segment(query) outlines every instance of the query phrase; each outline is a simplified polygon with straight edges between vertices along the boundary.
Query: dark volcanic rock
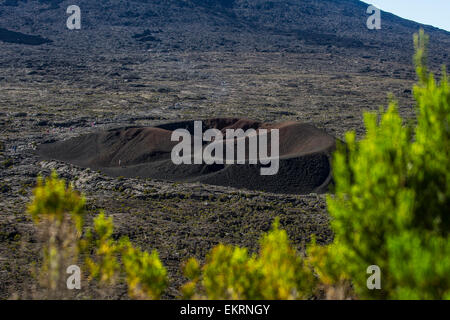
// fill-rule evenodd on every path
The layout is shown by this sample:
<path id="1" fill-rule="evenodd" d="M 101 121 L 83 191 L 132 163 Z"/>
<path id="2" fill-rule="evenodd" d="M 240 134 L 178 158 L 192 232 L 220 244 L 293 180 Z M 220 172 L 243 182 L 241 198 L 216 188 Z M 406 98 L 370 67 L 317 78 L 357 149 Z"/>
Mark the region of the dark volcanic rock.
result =
<path id="1" fill-rule="evenodd" d="M 11 31 L 3 28 L 0 28 L 0 40 L 4 42 L 21 44 L 32 45 L 39 45 L 52 42 L 52 40 L 47 39 L 40 36 L 30 35 L 24 34 L 20 32 Z"/>
<path id="2" fill-rule="evenodd" d="M 78 0 L 77 5 L 81 8 L 82 18 L 82 36 L 74 36 L 74 32 L 68 32 L 64 24 L 66 18 L 60 7 L 62 0 L 39 0 L 39 6 L 30 1 L 19 1 L 20 6 L 15 6 L 18 1 L 7 1 L 0 6 L 4 8 L 0 27 L 4 28 L 18 24 L 34 30 L 42 30 L 43 37 L 31 36 L 3 29 L 0 33 L 4 41 L 28 44 L 39 44 L 51 42 L 44 37 L 55 39 L 54 47 L 64 51 L 68 47 L 85 55 L 98 55 L 99 51 L 111 49 L 141 50 L 149 45 L 160 50 L 246 50 L 282 51 L 297 52 L 310 47 L 325 51 L 331 47 L 352 49 L 345 54 L 352 56 L 368 56 L 369 50 L 374 61 L 380 54 L 386 59 L 409 62 L 413 50 L 411 35 L 422 27 L 431 35 L 430 49 L 439 56 L 445 58 L 449 55 L 450 33 L 403 19 L 387 13 L 382 13 L 382 30 L 376 31 L 367 29 L 366 25 L 368 5 L 356 0 L 317 0 L 287 1 L 275 0 L 271 1 L 255 0 L 162 0 L 122 2 L 113 0 L 98 1 Z M 137 40 L 133 45 L 127 42 L 132 36 Z"/>

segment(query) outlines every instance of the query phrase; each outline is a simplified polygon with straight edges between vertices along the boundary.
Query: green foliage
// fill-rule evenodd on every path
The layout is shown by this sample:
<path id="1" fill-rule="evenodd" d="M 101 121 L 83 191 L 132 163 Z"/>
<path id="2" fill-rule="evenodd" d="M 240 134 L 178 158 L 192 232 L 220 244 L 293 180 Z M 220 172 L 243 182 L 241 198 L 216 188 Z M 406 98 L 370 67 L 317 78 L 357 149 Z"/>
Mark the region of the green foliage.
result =
<path id="1" fill-rule="evenodd" d="M 423 236 L 417 231 L 405 231 L 397 236 L 389 238 L 387 242 L 388 251 L 390 255 L 389 262 L 389 269 L 395 282 L 394 290 L 390 293 L 389 297 L 396 299 L 450 299 L 450 281 L 449 277 L 450 267 L 450 238 L 436 235 L 429 235 Z"/>
<path id="2" fill-rule="evenodd" d="M 427 38 L 422 31 L 415 38 L 416 52 L 415 59 L 420 83 L 413 88 L 417 103 L 418 121 L 416 128 L 405 126 L 397 110 L 396 104 L 392 102 L 386 112 L 382 112 L 380 120 L 375 114 L 365 114 L 366 135 L 361 141 L 357 142 L 353 131 L 346 135 L 346 146 L 340 146 L 334 157 L 335 195 L 327 198 L 335 239 L 334 243 L 328 248 L 313 247 L 309 250 L 317 257 L 310 257 L 323 282 L 336 284 L 345 280 L 351 280 L 358 296 L 362 298 L 412 298 L 439 299 L 450 296 L 450 254 L 449 221 L 450 203 L 450 140 L 450 89 L 445 72 L 439 85 L 431 74 L 425 66 Z M 366 268 L 373 264 L 378 265 L 382 272 L 382 290 L 368 290 L 366 284 L 367 277 Z"/>
<path id="3" fill-rule="evenodd" d="M 117 241 L 112 238 L 114 226 L 112 218 L 106 218 L 103 212 L 94 219 L 93 230 L 89 230 L 86 237 L 83 241 L 82 245 L 85 251 L 93 250 L 94 254 L 86 258 L 86 265 L 88 266 L 91 279 L 97 279 L 100 283 L 111 285 L 120 279 L 123 274 L 127 284 L 130 297 L 137 299 L 158 299 L 161 295 L 167 286 L 168 281 L 167 276 L 167 271 L 161 262 L 157 251 L 153 250 L 151 254 L 134 247 L 131 243 L 128 238 L 124 237 Z"/>
<path id="4" fill-rule="evenodd" d="M 91 280 L 95 279 L 104 284 L 112 285 L 124 277 L 128 285 L 130 297 L 140 299 L 158 299 L 167 285 L 167 272 L 160 260 L 156 250 L 150 254 L 132 246 L 131 242 L 126 237 L 116 241 L 112 238 L 114 227 L 112 218 L 107 218 L 103 212 L 94 218 L 92 230 L 88 230 L 82 239 L 81 236 L 85 210 L 85 199 L 76 192 L 54 173 L 48 178 L 44 179 L 39 176 L 37 186 L 33 192 L 33 200 L 27 208 L 38 228 L 44 243 L 43 252 L 43 260 L 41 271 L 42 284 L 48 289 L 47 298 L 61 298 L 60 294 L 67 291 L 65 287 L 66 271 L 67 266 L 78 263 L 79 249 L 86 255 L 85 261 Z"/>
<path id="5" fill-rule="evenodd" d="M 143 299 L 158 299 L 167 286 L 168 282 L 167 275 L 167 271 L 161 262 L 157 251 L 153 250 L 151 254 L 147 252 L 133 247 L 127 239 L 121 241 L 122 255 L 122 259 L 130 296 L 134 298 Z"/>
<path id="6" fill-rule="evenodd" d="M 416 69 L 421 80 L 414 88 L 414 95 L 417 102 L 418 124 L 415 133 L 415 142 L 411 145 L 412 151 L 411 186 L 416 192 L 416 198 L 414 212 L 414 225 L 428 229 L 439 231 L 442 235 L 446 235 L 450 229 L 450 114 L 450 88 L 445 68 L 443 68 L 443 76 L 439 85 L 435 82 L 434 75 L 428 72 L 425 64 L 419 64 Z M 421 30 L 421 36 L 415 35 L 415 41 L 417 53 L 415 59 L 417 60 L 426 55 L 425 46 L 428 41 Z"/>
<path id="7" fill-rule="evenodd" d="M 83 222 L 83 218 L 85 211 L 85 199 L 72 189 L 63 179 L 59 179 L 56 172 L 52 172 L 51 176 L 45 179 L 39 176 L 37 186 L 33 192 L 33 199 L 28 208 L 28 212 L 32 217 L 38 228 L 38 233 L 43 243 L 43 259 L 40 274 L 41 285 L 48 291 L 47 298 L 54 298 L 59 297 L 65 288 L 65 272 L 67 267 L 77 262 L 78 256 L 78 241 L 81 235 Z"/>
<path id="8" fill-rule="evenodd" d="M 118 262 L 119 249 L 116 243 L 112 238 L 114 226 L 112 217 L 106 218 L 104 213 L 102 211 L 98 216 L 94 218 L 93 224 L 93 231 L 88 230 L 85 239 L 83 239 L 81 244 L 85 252 L 88 249 L 94 251 L 92 256 L 88 256 L 86 259 L 86 264 L 89 270 L 91 279 L 95 278 L 102 283 L 106 283 L 110 285 L 115 283 L 120 267 L 119 260 Z"/>
<path id="9" fill-rule="evenodd" d="M 278 220 L 273 226 L 271 231 L 264 235 L 260 241 L 261 248 L 258 255 L 249 255 L 247 249 L 221 244 L 215 247 L 207 256 L 205 265 L 201 268 L 195 259 L 189 259 L 184 268 L 184 275 L 191 280 L 183 286 L 182 291 L 185 298 L 232 299 L 291 299 L 306 298 L 311 295 L 314 281 L 312 274 L 307 268 L 302 259 L 292 247 L 288 239 L 286 231 L 279 229 Z"/>
<path id="10" fill-rule="evenodd" d="M 69 215 L 71 219 L 73 219 L 78 231 L 81 232 L 83 222 L 83 218 L 85 206 L 85 198 L 81 196 L 73 190 L 71 186 L 66 186 L 66 182 L 62 179 L 58 178 L 57 174 L 54 170 L 49 178 L 44 179 L 42 177 L 38 177 L 37 185 L 33 192 L 33 200 L 28 207 L 28 212 L 37 224 L 44 217 L 52 221 L 56 221 L 60 223 L 65 219 L 66 215 Z"/>

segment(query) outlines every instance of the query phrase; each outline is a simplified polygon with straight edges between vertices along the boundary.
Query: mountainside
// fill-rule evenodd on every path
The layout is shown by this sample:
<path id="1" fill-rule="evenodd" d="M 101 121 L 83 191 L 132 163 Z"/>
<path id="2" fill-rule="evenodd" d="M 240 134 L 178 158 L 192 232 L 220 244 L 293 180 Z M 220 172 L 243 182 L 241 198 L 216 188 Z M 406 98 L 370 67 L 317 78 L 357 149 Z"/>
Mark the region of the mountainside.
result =
<path id="1" fill-rule="evenodd" d="M 55 96 L 46 96 L 45 104 L 66 105 L 83 104 L 83 108 L 91 107 L 99 110 L 106 100 L 120 109 L 125 105 L 150 106 L 155 119 L 172 117 L 160 108 L 187 102 L 183 115 L 191 112 L 205 116 L 246 116 L 266 120 L 277 120 L 277 113 L 298 120 L 295 116 L 301 111 L 311 118 L 317 111 L 323 119 L 322 109 L 330 111 L 343 103 L 344 92 L 346 105 L 358 105 L 358 111 L 362 108 L 377 109 L 381 103 L 385 103 L 387 91 L 396 94 L 403 104 L 410 101 L 409 87 L 416 74 L 410 62 L 413 53 L 412 36 L 422 25 L 383 12 L 381 16 L 382 30 L 369 30 L 366 26 L 368 5 L 356 0 L 233 0 L 145 0 L 127 1 L 109 0 L 93 1 L 81 0 L 76 3 L 81 9 L 81 30 L 68 30 L 66 8 L 74 2 L 55 0 L 3 0 L 0 5 L 0 82 L 6 87 L 14 84 L 28 88 L 51 84 L 68 89 Z M 438 73 L 442 64 L 450 60 L 450 33 L 431 27 L 424 26 L 430 37 L 430 64 Z M 135 98 L 120 97 L 129 103 L 118 105 L 107 91 L 116 93 L 123 90 Z M 282 107 L 275 115 L 254 111 L 262 105 Z M 10 90 L 2 100 L 16 105 L 18 96 Z M 90 98 L 83 103 L 69 94 L 81 90 L 76 96 L 90 94 Z M 101 90 L 102 97 L 86 92 L 86 88 Z M 350 74 L 359 77 L 357 84 L 351 82 Z M 346 130 L 337 130 L 331 125 L 328 129 L 339 134 Z M 246 80 L 254 76 L 259 78 L 252 83 Z M 34 103 L 45 103 L 34 96 Z M 303 77 L 308 75 L 317 75 L 308 80 Z M 289 75 L 302 77 L 300 82 Z M 292 105 L 301 103 L 302 110 Z M 308 110 L 309 106 L 315 110 L 312 115 Z M 206 105 L 214 108 L 202 109 Z M 265 95 L 261 104 L 261 94 Z M 102 111 L 109 113 L 111 108 Z"/>
<path id="2" fill-rule="evenodd" d="M 56 0 L 4 0 L 0 7 L 0 27 L 29 34 L 37 34 L 55 42 L 48 46 L 50 51 L 56 48 L 84 53 L 109 50 L 135 51 L 144 48 L 164 50 L 246 50 L 288 52 L 300 52 L 310 45 L 320 51 L 329 47 L 354 49 L 382 53 L 388 58 L 411 53 L 410 35 L 420 29 L 420 24 L 405 20 L 384 12 L 382 16 L 382 30 L 368 30 L 366 26 L 368 4 L 355 0 L 227 0 L 151 0 L 121 1 L 113 0 L 91 1 L 84 0 L 76 1 L 82 12 L 82 31 L 70 32 L 65 26 L 67 17 L 66 8 L 73 2 Z M 450 43 L 450 33 L 431 27 L 424 28 L 432 37 L 432 48 L 445 48 L 440 57 L 448 57 L 448 47 Z"/>

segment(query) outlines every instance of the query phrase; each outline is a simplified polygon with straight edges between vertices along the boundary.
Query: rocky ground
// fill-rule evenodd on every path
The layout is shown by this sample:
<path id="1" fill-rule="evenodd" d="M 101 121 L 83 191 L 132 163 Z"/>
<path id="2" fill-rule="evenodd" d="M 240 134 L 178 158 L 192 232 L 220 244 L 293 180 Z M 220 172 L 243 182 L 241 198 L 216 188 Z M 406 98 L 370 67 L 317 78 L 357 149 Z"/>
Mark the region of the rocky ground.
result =
<path id="1" fill-rule="evenodd" d="M 363 134 L 362 115 L 363 110 L 377 110 L 388 101 L 387 92 L 391 92 L 399 98 L 401 111 L 405 117 L 412 118 L 414 113 L 411 100 L 412 79 L 393 78 L 383 75 L 333 71 L 317 74 L 308 73 L 302 66 L 309 66 L 318 60 L 317 56 L 285 54 L 248 54 L 240 56 L 212 53 L 204 54 L 175 54 L 170 62 L 166 55 L 149 55 L 147 64 L 129 63 L 127 68 L 146 79 L 116 81 L 118 88 L 87 88 L 58 81 L 57 76 L 26 75 L 22 81 L 3 81 L 1 91 L 2 111 L 0 115 L 2 152 L 0 156 L 0 191 L 1 268 L 2 297 L 6 298 L 12 292 L 21 291 L 21 279 L 26 276 L 26 264 L 18 263 L 26 258 L 28 263 L 36 258 L 31 253 L 25 258 L 22 249 L 15 248 L 24 241 L 33 243 L 33 226 L 24 211 L 38 174 L 48 175 L 53 168 L 87 196 L 90 217 L 102 209 L 114 217 L 117 227 L 116 236 L 128 235 L 132 241 L 147 249 L 158 249 L 173 281 L 166 297 L 173 298 L 183 280 L 180 274 L 180 263 L 192 255 L 202 259 L 207 251 L 219 242 L 236 244 L 257 250 L 259 235 L 268 229 L 274 218 L 279 216 L 283 227 L 299 249 L 314 233 L 322 243 L 331 239 L 323 195 L 298 196 L 294 195 L 275 195 L 196 184 L 176 184 L 169 182 L 107 177 L 96 172 L 57 162 L 43 162 L 31 151 L 40 143 L 62 140 L 82 134 L 131 124 L 149 126 L 168 121 L 223 116 L 245 117 L 267 121 L 294 120 L 311 123 L 342 139 L 347 129 Z M 334 63 L 323 55 L 323 63 Z M 193 66 L 183 70 L 183 65 Z"/>
<path id="2" fill-rule="evenodd" d="M 30 284 L 29 266 L 35 261 L 39 244 L 39 240 L 29 216 L 25 213 L 27 203 L 30 199 L 30 192 L 36 180 L 37 175 L 49 175 L 52 170 L 56 170 L 60 176 L 72 181 L 76 189 L 82 191 L 88 200 L 87 224 L 90 225 L 92 217 L 102 210 L 114 218 L 116 229 L 114 237 L 128 236 L 134 243 L 148 250 L 157 249 L 164 263 L 169 269 L 171 280 L 171 286 L 166 295 L 167 299 L 176 297 L 183 280 L 180 271 L 180 264 L 192 255 L 202 260 L 208 250 L 220 242 L 246 246 L 253 251 L 257 249 L 258 240 L 262 232 L 269 230 L 271 223 L 275 217 L 280 217 L 281 225 L 285 228 L 299 249 L 315 234 L 319 242 L 326 242 L 331 239 L 325 207 L 324 196 L 312 194 L 304 196 L 267 194 L 199 184 L 178 184 L 161 181 L 109 177 L 88 169 L 83 169 L 57 162 L 41 161 L 32 153 L 29 139 L 20 144 L 19 139 L 13 141 L 19 147 L 15 153 L 3 153 L 1 159 L 2 163 L 0 204 L 3 210 L 0 221 L 1 261 L 2 268 L 0 272 L 2 298 L 25 294 Z M 125 293 L 119 288 L 109 297 L 120 297 Z M 83 292 L 81 296 L 86 297 L 93 292 Z"/>
<path id="3" fill-rule="evenodd" d="M 279 195 L 198 184 L 185 184 L 162 181 L 108 177 L 97 172 L 54 161 L 42 161 L 32 151 L 37 145 L 110 128 L 131 125 L 150 126 L 164 122 L 217 117 L 242 117 L 264 121 L 292 120 L 311 123 L 341 139 L 347 130 L 355 130 L 360 138 L 364 131 L 362 116 L 364 111 L 376 111 L 388 103 L 388 93 L 392 93 L 398 101 L 403 118 L 414 120 L 414 109 L 411 89 L 415 78 L 412 63 L 412 35 L 419 25 L 390 16 L 377 35 L 365 29 L 364 7 L 356 1 L 345 1 L 335 11 L 335 18 L 348 23 L 334 23 L 330 14 L 319 14 L 324 2 L 312 1 L 299 9 L 299 17 L 280 5 L 271 8 L 265 1 L 247 1 L 255 7 L 245 7 L 246 1 L 235 1 L 237 7 L 212 7 L 209 3 L 186 9 L 180 2 L 195 5 L 196 1 L 177 1 L 169 18 L 164 16 L 163 1 L 155 1 L 155 6 L 141 2 L 135 7 L 122 5 L 110 6 L 113 18 L 96 21 L 93 11 L 104 17 L 109 10 L 94 7 L 94 2 L 85 3 L 91 13 L 86 18 L 87 29 L 70 33 L 65 28 L 65 1 L 8 1 L 0 6 L 0 26 L 29 34 L 34 30 L 54 42 L 37 46 L 0 41 L 0 299 L 27 296 L 33 281 L 29 267 L 37 260 L 39 243 L 34 227 L 25 211 L 38 175 L 47 175 L 54 169 L 87 196 L 88 202 L 87 226 L 100 209 L 113 217 L 116 225 L 115 238 L 126 234 L 136 244 L 147 250 L 157 249 L 170 274 L 171 284 L 164 297 L 175 298 L 184 280 L 180 272 L 180 264 L 192 255 L 202 260 L 209 249 L 221 242 L 245 246 L 254 252 L 258 247 L 258 239 L 277 216 L 299 251 L 314 234 L 322 244 L 332 240 L 324 195 Z M 428 27 L 434 41 L 430 55 L 432 67 L 439 74 L 439 64 L 447 63 L 450 52 L 450 35 Z M 136 12 L 156 13 L 151 23 L 132 15 Z M 123 298 L 126 290 L 119 285 L 107 298 Z M 94 291 L 83 291 L 77 298 L 98 297 Z M 304 30 L 316 23 L 316 34 L 307 36 Z M 189 34 L 180 32 L 189 26 Z"/>

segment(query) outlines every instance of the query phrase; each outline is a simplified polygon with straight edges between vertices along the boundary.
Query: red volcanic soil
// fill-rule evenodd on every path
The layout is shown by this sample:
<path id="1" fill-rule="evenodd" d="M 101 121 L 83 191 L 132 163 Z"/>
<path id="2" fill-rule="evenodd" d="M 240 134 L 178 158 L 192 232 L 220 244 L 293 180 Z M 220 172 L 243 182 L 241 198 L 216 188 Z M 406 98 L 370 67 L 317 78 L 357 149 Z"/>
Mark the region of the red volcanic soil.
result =
<path id="1" fill-rule="evenodd" d="M 194 182 L 278 193 L 306 194 L 313 192 L 325 192 L 331 181 L 330 155 L 336 145 L 336 139 L 311 125 L 297 122 L 265 123 L 243 119 L 220 118 L 203 120 L 203 131 L 213 128 L 223 131 L 227 129 L 279 129 L 279 170 L 277 174 L 263 177 L 260 173 L 261 164 L 233 164 L 225 165 L 217 164 L 175 165 L 171 159 L 171 150 L 178 142 L 171 141 L 172 131 L 176 129 L 186 129 L 193 134 L 194 128 L 194 121 L 170 123 L 154 127 L 139 127 L 112 129 L 107 131 L 84 135 L 64 141 L 40 145 L 37 152 L 44 159 L 52 159 L 64 161 L 76 165 L 102 171 L 107 174 L 116 176 L 149 178 L 185 182 Z"/>

